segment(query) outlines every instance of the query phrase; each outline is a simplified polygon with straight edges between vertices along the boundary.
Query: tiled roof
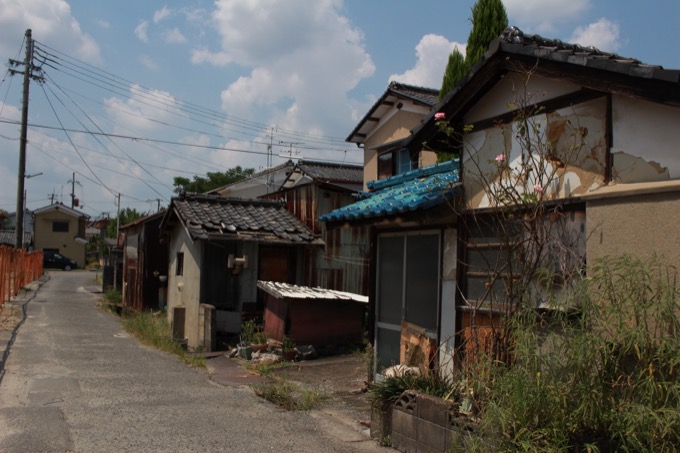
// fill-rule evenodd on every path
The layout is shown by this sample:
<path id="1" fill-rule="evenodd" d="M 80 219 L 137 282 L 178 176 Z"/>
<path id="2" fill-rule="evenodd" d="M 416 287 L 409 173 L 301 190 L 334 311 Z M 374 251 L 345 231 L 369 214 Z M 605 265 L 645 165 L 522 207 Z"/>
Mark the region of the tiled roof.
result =
<path id="1" fill-rule="evenodd" d="M 439 90 L 435 89 L 416 86 L 395 82 L 393 80 L 390 84 L 388 89 L 405 98 L 408 98 L 421 103 L 432 106 L 436 105 L 439 101 Z"/>
<path id="2" fill-rule="evenodd" d="M 566 43 L 556 39 L 547 39 L 537 35 L 526 35 L 517 27 L 507 27 L 500 37 L 491 42 L 486 53 L 430 113 L 412 133 L 399 144 L 412 149 L 419 149 L 429 136 L 440 131 L 433 116 L 442 111 L 451 121 L 464 114 L 488 89 L 488 83 L 509 70 L 522 70 L 515 60 L 523 59 L 532 67 L 531 72 L 539 75 L 545 66 L 549 77 L 569 79 L 574 76 L 578 85 L 605 92 L 614 90 L 619 93 L 629 93 L 634 97 L 646 98 L 672 105 L 680 105 L 680 70 L 665 69 L 661 66 L 645 64 L 639 60 L 601 51 L 591 46 Z"/>
<path id="3" fill-rule="evenodd" d="M 321 244 L 320 240 L 315 237 L 312 231 L 285 208 L 281 203 L 277 202 L 258 200 L 247 200 L 224 198 L 214 196 L 188 194 L 171 200 L 171 210 L 175 212 L 187 229 L 192 238 L 208 240 L 244 240 L 285 243 L 298 243 Z M 167 224 L 167 214 L 162 223 Z"/>
<path id="4" fill-rule="evenodd" d="M 364 303 L 368 303 L 368 297 L 353 293 L 345 292 L 317 287 L 309 287 L 277 282 L 257 280 L 257 287 L 280 299 L 296 299 L 307 300 L 311 299 L 318 300 L 331 300 L 348 301 Z"/>
<path id="5" fill-rule="evenodd" d="M 457 159 L 432 166 L 414 170 L 385 179 L 367 183 L 369 191 L 360 195 L 359 200 L 355 203 L 333 211 L 319 218 L 322 221 L 332 222 L 375 218 L 395 215 L 432 208 L 440 205 L 454 196 L 460 186 L 459 165 Z"/>
<path id="6" fill-rule="evenodd" d="M 342 164 L 314 161 L 299 160 L 297 166 L 307 174 L 314 179 L 329 182 L 340 182 L 363 183 L 363 166 L 355 164 Z"/>
<path id="7" fill-rule="evenodd" d="M 62 203 L 56 203 L 34 210 L 33 213 L 35 215 L 39 215 L 47 212 L 56 211 L 60 211 L 69 215 L 76 217 L 80 217 L 89 218 L 90 216 L 83 212 L 67 206 Z"/>
<path id="8" fill-rule="evenodd" d="M 676 82 L 680 81 L 680 70 L 665 70 L 662 66 L 645 64 L 638 59 L 623 57 L 613 53 L 603 52 L 592 46 L 584 46 L 563 42 L 557 39 L 547 39 L 537 35 L 526 35 L 519 29 L 515 27 L 507 27 L 498 39 L 501 51 L 539 57 L 539 58 L 602 69 L 626 74 L 637 77 L 650 78 L 658 78 L 662 80 Z M 494 42 L 490 46 L 490 52 L 494 53 Z"/>
<path id="9" fill-rule="evenodd" d="M 429 110 L 439 102 L 438 96 L 439 90 L 403 84 L 396 82 L 391 82 L 384 94 L 379 98 L 346 139 L 347 142 L 363 143 L 363 140 L 375 126 L 375 120 L 380 118 L 392 109 L 399 99 L 412 101 L 416 104 L 426 106 Z"/>

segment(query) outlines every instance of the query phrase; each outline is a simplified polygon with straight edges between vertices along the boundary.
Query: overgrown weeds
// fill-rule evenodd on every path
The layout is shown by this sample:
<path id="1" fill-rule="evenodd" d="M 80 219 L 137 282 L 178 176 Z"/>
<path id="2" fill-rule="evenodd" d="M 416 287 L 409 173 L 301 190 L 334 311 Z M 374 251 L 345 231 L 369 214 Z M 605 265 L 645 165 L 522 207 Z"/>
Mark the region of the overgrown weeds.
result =
<path id="1" fill-rule="evenodd" d="M 293 383 L 283 378 L 275 378 L 272 382 L 257 384 L 253 386 L 255 393 L 259 396 L 289 411 L 296 411 L 300 410 L 305 411 L 311 410 L 316 408 L 330 397 L 317 388 L 309 389 Z"/>
<path id="2" fill-rule="evenodd" d="M 178 356 L 186 363 L 192 366 L 201 367 L 205 367 L 205 358 L 199 353 L 193 355 L 188 353 L 184 348 L 177 340 L 173 338 L 171 328 L 165 316 L 159 316 L 151 312 L 139 311 L 132 311 L 134 312 L 125 313 L 122 318 L 122 324 L 126 331 L 133 335 L 143 343 L 163 351 L 171 353 Z"/>
<path id="3" fill-rule="evenodd" d="M 680 304 L 674 269 L 664 265 L 656 258 L 645 261 L 623 257 L 598 262 L 592 269 L 592 275 L 572 292 L 574 311 L 557 311 L 542 317 L 533 309 L 520 310 L 509 319 L 513 347 L 511 364 L 499 364 L 480 357 L 467 371 L 468 382 L 474 389 L 476 408 L 481 421 L 479 435 L 502 440 L 503 449 L 517 451 L 675 451 L 680 442 L 680 317 Z"/>

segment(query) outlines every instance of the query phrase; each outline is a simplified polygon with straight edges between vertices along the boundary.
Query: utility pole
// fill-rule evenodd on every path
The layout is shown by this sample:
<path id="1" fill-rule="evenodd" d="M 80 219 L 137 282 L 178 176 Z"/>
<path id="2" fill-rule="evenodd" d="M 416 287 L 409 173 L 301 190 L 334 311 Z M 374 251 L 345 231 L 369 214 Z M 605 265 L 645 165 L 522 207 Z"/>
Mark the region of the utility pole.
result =
<path id="1" fill-rule="evenodd" d="M 26 45 L 26 53 L 24 63 L 23 82 L 22 117 L 20 137 L 20 149 L 17 188 L 16 217 L 16 228 L 15 247 L 18 249 L 23 248 L 24 220 L 24 191 L 26 156 L 27 134 L 28 104 L 29 106 L 29 88 L 31 75 L 33 46 L 31 29 L 27 29 L 25 33 Z"/>
<path id="2" fill-rule="evenodd" d="M 75 208 L 75 184 L 77 184 L 82 187 L 82 186 L 79 181 L 76 181 L 75 176 L 75 172 L 73 172 L 72 175 L 72 179 L 67 182 L 70 182 L 72 186 L 71 197 L 71 208 Z"/>

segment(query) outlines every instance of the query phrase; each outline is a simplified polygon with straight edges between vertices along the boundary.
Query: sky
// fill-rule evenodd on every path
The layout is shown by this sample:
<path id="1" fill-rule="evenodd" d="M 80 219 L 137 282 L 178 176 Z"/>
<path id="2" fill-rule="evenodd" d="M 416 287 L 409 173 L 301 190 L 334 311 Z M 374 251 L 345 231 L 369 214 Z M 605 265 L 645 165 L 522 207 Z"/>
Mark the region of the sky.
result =
<path id="1" fill-rule="evenodd" d="M 0 0 L 0 58 L 4 64 L 0 86 L 0 209 L 13 213 L 16 209 L 22 88 L 22 75 L 10 76 L 8 60 L 24 60 L 23 36 L 29 28 L 35 41 L 35 64 L 42 66 L 42 79 L 30 84 L 25 190 L 27 207 L 34 210 L 58 200 L 70 206 L 72 186 L 81 210 L 94 217 L 116 214 L 118 193 L 121 208 L 129 207 L 145 213 L 167 206 L 173 194 L 173 177 L 192 177 L 239 166 L 259 170 L 297 158 L 361 164 L 362 149 L 344 141 L 392 81 L 439 89 L 449 53 L 456 47 L 463 53 L 471 27 L 472 0 L 198 0 L 188 1 L 126 0 Z M 679 69 L 680 0 L 504 0 L 510 23 L 526 33 L 589 46 L 671 69 Z"/>

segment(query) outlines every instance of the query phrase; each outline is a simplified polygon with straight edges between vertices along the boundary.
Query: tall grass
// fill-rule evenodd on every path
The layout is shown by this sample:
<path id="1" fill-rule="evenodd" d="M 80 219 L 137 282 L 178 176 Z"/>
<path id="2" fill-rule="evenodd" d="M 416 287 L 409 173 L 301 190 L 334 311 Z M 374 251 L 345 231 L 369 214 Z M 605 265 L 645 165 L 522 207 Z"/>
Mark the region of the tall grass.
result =
<path id="1" fill-rule="evenodd" d="M 134 336 L 143 343 L 163 351 L 171 353 L 179 357 L 188 364 L 201 367 L 205 366 L 205 358 L 198 356 L 193 356 L 187 353 L 184 348 L 178 341 L 173 338 L 171 327 L 164 316 L 158 316 L 152 312 L 136 311 L 124 314 L 122 321 L 125 330 Z"/>
<path id="2" fill-rule="evenodd" d="M 592 274 L 573 290 L 570 296 L 576 310 L 555 312 L 542 316 L 534 310 L 527 309 L 515 314 L 510 321 L 513 343 L 513 363 L 508 366 L 481 360 L 471 366 L 467 375 L 475 391 L 478 414 L 481 420 L 478 435 L 500 440 L 502 449 L 509 451 L 599 451 L 664 452 L 676 451 L 680 442 L 680 304 L 674 269 L 655 258 L 645 261 L 627 257 L 599 261 L 592 269 Z"/>

